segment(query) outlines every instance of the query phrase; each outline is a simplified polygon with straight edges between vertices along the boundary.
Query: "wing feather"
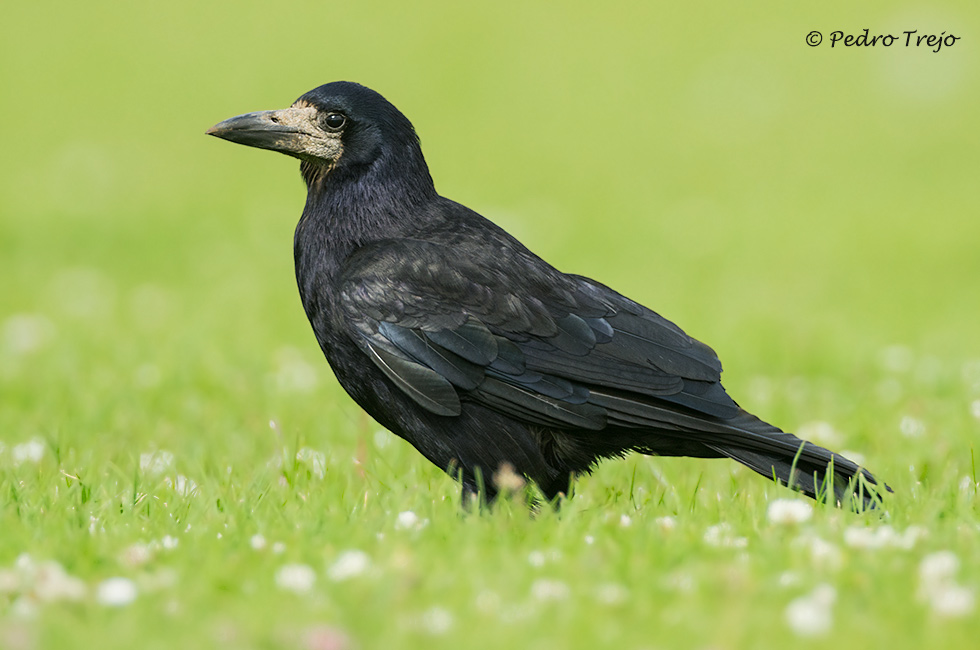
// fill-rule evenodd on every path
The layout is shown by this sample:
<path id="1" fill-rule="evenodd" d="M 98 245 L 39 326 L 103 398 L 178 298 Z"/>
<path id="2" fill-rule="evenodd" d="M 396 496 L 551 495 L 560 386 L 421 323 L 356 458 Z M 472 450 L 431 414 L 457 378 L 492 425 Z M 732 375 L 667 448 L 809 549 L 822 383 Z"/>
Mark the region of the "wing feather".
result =
<path id="1" fill-rule="evenodd" d="M 586 278 L 563 275 L 545 265 L 521 270 L 504 265 L 505 257 L 478 260 L 458 257 L 448 247 L 423 240 L 382 242 L 383 254 L 371 254 L 368 245 L 353 256 L 344 272 L 343 309 L 353 332 L 363 339 L 374 363 L 420 406 L 440 415 L 459 414 L 461 395 L 531 423 L 596 430 L 611 422 L 624 426 L 658 426 L 682 430 L 699 415 L 727 418 L 740 412 L 719 383 L 721 365 L 714 352 L 659 315 Z"/>
<path id="2" fill-rule="evenodd" d="M 454 416 L 461 414 L 461 405 L 458 395 L 450 382 L 436 372 L 419 364 L 407 360 L 379 346 L 372 345 L 370 341 L 365 341 L 363 347 L 367 352 L 369 357 L 397 386 L 422 407 L 437 415 Z"/>

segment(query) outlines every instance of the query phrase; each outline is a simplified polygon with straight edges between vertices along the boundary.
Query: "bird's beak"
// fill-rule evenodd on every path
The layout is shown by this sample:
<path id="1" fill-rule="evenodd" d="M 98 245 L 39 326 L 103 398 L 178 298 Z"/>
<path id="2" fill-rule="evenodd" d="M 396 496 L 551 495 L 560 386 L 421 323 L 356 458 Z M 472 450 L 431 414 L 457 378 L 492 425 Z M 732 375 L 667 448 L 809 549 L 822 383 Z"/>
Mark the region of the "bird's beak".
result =
<path id="1" fill-rule="evenodd" d="M 248 146 L 280 152 L 299 158 L 316 158 L 334 161 L 341 151 L 340 137 L 323 131 L 316 122 L 316 110 L 311 107 L 293 107 L 287 109 L 249 113 L 227 119 L 209 128 L 206 133 L 226 140 Z"/>
<path id="2" fill-rule="evenodd" d="M 288 112 L 297 109 L 287 109 L 278 111 L 265 111 L 248 113 L 227 119 L 209 128 L 205 133 L 239 144 L 286 153 L 295 153 L 297 136 L 302 131 L 295 125 L 296 119 L 285 119 Z"/>

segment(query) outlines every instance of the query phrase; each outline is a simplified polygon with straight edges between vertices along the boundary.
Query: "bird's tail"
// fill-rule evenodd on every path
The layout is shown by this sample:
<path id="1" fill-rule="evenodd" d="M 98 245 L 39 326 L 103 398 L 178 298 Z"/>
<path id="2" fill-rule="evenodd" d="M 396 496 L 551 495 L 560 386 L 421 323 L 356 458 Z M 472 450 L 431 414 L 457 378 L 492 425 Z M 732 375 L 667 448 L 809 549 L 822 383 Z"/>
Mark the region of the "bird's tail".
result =
<path id="1" fill-rule="evenodd" d="M 736 417 L 725 421 L 735 435 L 714 437 L 701 443 L 720 454 L 732 458 L 760 474 L 802 492 L 811 498 L 822 500 L 833 495 L 833 500 L 840 505 L 852 505 L 864 509 L 875 508 L 880 501 L 884 491 L 892 492 L 888 486 L 880 482 L 869 472 L 843 456 L 784 432 L 742 410 Z"/>

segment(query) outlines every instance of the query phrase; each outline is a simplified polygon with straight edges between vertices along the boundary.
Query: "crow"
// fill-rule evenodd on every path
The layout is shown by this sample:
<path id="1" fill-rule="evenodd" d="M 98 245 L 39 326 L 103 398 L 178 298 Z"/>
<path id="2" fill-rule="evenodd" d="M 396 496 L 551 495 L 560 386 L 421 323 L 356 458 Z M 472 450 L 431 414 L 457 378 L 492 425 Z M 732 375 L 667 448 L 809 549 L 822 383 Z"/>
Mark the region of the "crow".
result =
<path id="1" fill-rule="evenodd" d="M 301 300 L 319 345 L 342 387 L 369 415 L 462 483 L 464 495 L 492 501 L 503 488 L 496 479 L 502 470 L 533 481 L 550 501 L 566 493 L 574 476 L 591 471 L 599 460 L 635 452 L 651 455 L 733 459 L 760 474 L 811 496 L 871 508 L 880 500 L 881 488 L 874 476 L 845 457 L 784 432 L 741 409 L 720 384 L 722 366 L 715 352 L 657 313 L 590 278 L 560 272 L 499 227 L 472 210 L 437 194 L 412 123 L 379 93 L 353 82 L 332 82 L 307 92 L 286 109 L 243 114 L 215 124 L 206 134 L 298 158 L 307 189 L 306 203 L 294 235 L 295 270 Z"/>

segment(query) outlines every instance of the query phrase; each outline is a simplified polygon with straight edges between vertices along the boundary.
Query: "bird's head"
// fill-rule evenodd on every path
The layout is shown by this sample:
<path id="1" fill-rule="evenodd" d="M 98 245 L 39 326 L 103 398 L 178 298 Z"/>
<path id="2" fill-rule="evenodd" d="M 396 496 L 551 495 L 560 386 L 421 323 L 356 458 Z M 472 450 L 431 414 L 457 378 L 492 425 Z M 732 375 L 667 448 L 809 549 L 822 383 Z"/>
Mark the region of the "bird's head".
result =
<path id="1" fill-rule="evenodd" d="M 356 173 L 383 159 L 425 167 L 417 136 L 411 123 L 402 113 L 377 92 L 353 82 L 333 82 L 318 87 L 304 94 L 287 109 L 254 112 L 232 117 L 213 126 L 206 133 L 232 142 L 283 153 L 301 159 L 303 175 L 311 185 L 317 180 L 336 175 L 343 170 Z"/>

